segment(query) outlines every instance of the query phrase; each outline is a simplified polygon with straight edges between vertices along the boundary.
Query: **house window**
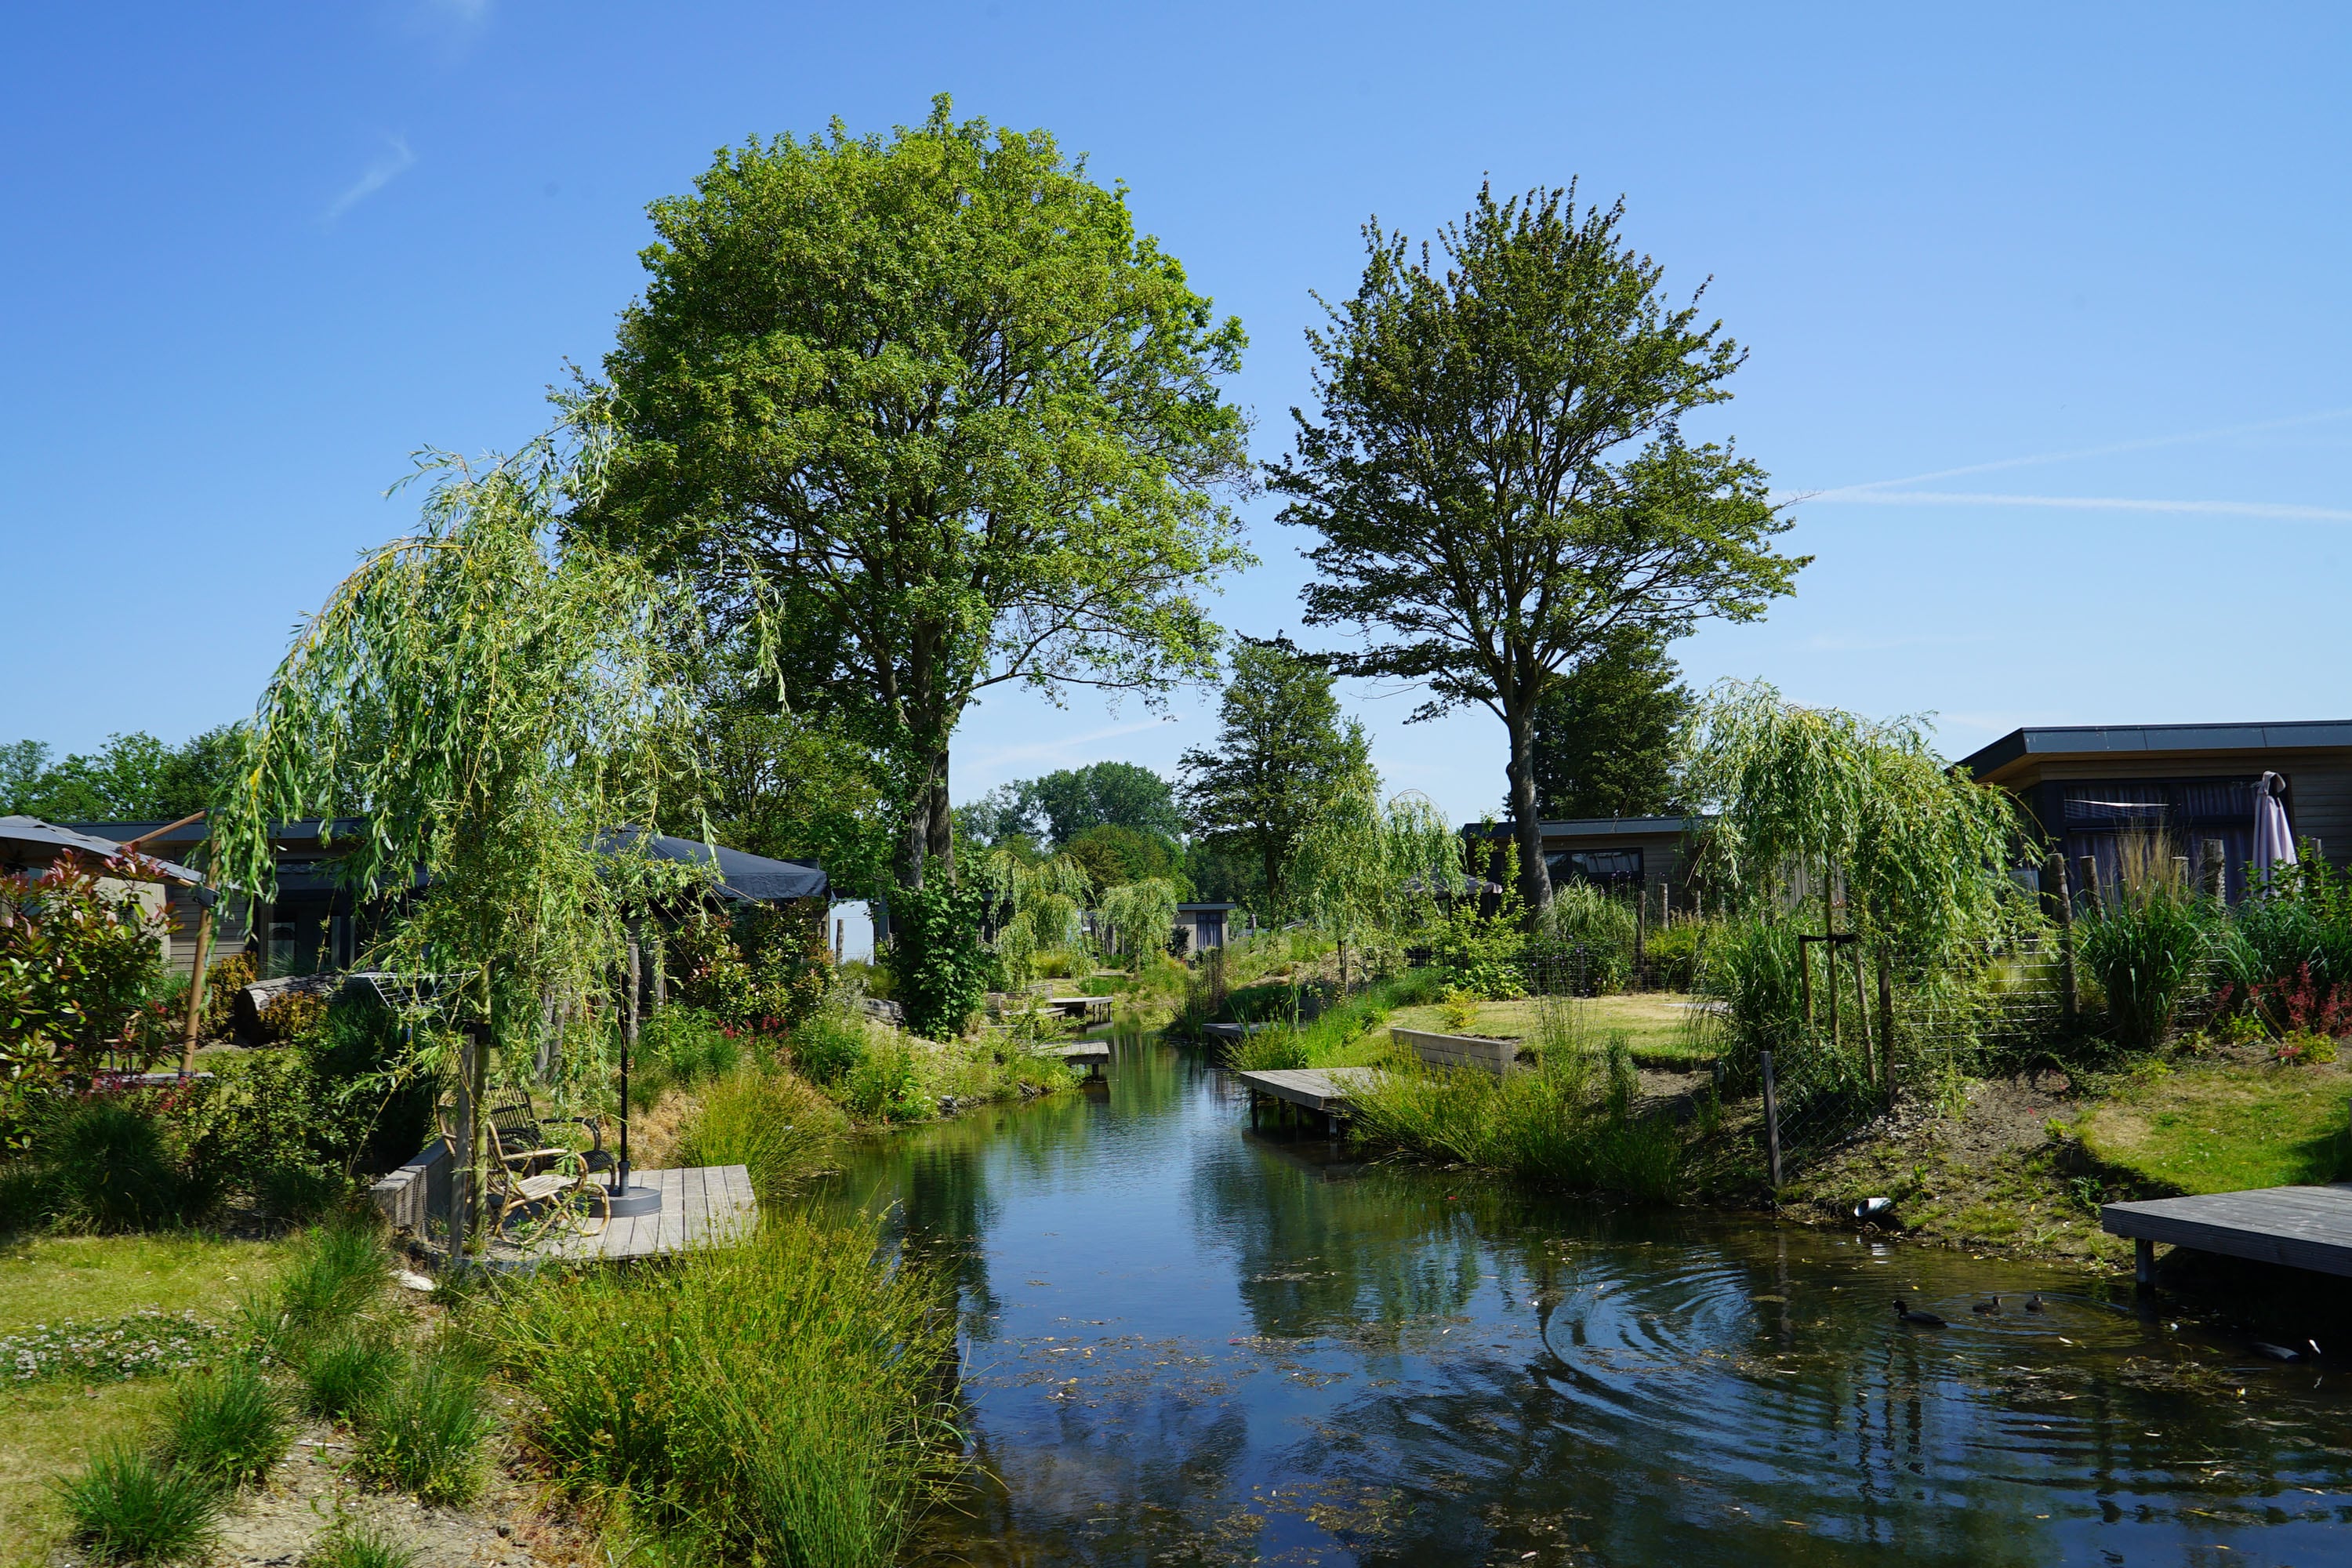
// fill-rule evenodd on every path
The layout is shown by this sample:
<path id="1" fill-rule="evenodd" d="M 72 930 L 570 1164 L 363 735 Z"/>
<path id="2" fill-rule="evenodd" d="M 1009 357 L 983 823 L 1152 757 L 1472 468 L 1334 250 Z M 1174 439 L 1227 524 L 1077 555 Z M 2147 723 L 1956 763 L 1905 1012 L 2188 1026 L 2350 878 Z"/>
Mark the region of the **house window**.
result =
<path id="1" fill-rule="evenodd" d="M 2204 840 L 2221 841 L 2225 872 L 2225 896 L 2234 902 L 2245 893 L 2247 866 L 2252 856 L 2253 815 L 2259 779 L 2251 777 L 2069 782 L 2046 786 L 2044 825 L 2062 839 L 2072 881 L 2080 881 L 2079 860 L 2086 856 L 2095 861 L 2099 885 L 2104 889 L 2137 873 L 2141 860 L 2187 858 L 2193 876 Z"/>
<path id="2" fill-rule="evenodd" d="M 1642 887 L 1643 880 L 1643 851 L 1638 847 L 1546 852 L 1546 865 L 1553 882 L 1580 881 L 1595 884 L 1612 890 Z"/>
<path id="3" fill-rule="evenodd" d="M 294 973 L 297 960 L 297 939 L 295 923 L 289 921 L 272 921 L 268 927 L 266 952 L 267 974 L 272 978 Z"/>

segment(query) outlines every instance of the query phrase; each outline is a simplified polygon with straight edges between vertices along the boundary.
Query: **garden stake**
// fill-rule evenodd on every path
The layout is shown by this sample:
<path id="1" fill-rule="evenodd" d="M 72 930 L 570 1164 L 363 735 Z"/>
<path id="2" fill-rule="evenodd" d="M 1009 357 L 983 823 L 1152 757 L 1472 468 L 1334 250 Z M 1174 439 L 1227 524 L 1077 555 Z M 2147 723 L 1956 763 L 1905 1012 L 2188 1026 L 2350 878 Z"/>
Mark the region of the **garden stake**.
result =
<path id="1" fill-rule="evenodd" d="M 1781 1181 L 1781 1161 L 1778 1118 L 1776 1085 L 1772 1052 L 1765 1051 L 1760 1054 L 1763 1087 L 1763 1104 L 1765 1112 L 1769 1173 L 1776 1205 Z"/>
<path id="2" fill-rule="evenodd" d="M 1883 938 L 1876 946 L 1876 976 L 1879 1009 L 1880 1045 L 1883 1063 L 1882 1080 L 1888 1108 L 1893 1109 L 1895 1094 L 1895 1044 L 1890 954 L 1886 942 Z"/>
<path id="3" fill-rule="evenodd" d="M 2053 852 L 2047 858 L 2059 934 L 2063 1015 L 2070 1027 L 2077 1022 L 2079 1003 L 2075 966 L 2073 901 L 2064 855 Z"/>
<path id="4" fill-rule="evenodd" d="M 1874 1058 L 1871 1041 L 1862 947 L 1858 934 L 1850 934 L 1844 941 L 1851 956 L 1856 1006 L 1857 1037 L 1865 1068 L 1865 1078 L 1874 1077 L 1872 1068 Z"/>

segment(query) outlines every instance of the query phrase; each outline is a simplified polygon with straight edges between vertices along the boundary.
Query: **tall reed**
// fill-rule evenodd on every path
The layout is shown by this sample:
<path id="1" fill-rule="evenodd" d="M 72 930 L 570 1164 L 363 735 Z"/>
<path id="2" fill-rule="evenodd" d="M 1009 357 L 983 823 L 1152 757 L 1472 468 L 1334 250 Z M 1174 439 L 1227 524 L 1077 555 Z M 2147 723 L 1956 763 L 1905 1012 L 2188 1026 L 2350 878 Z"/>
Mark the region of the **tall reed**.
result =
<path id="1" fill-rule="evenodd" d="M 701 1537 L 722 1560 L 805 1563 L 816 1568 L 877 1568 L 896 1561 L 918 1510 L 956 1462 L 950 1387 L 954 1321 L 943 1279 L 917 1263 L 881 1264 L 878 1226 L 871 1220 L 841 1225 L 778 1214 L 742 1247 L 694 1252 L 668 1266 L 625 1275 L 611 1271 L 525 1280 L 487 1318 L 499 1355 L 530 1398 L 525 1436 L 573 1491 L 618 1503 L 632 1521 L 671 1534 Z"/>

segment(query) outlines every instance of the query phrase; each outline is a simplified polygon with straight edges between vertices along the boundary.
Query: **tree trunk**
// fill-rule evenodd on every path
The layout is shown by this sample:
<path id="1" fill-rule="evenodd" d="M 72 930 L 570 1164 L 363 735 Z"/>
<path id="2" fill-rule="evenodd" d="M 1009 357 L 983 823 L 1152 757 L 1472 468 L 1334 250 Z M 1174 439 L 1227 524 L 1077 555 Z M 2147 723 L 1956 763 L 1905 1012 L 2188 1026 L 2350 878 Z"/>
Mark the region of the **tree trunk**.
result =
<path id="1" fill-rule="evenodd" d="M 1530 923 L 1551 900 L 1551 887 L 1543 853 L 1534 774 L 1532 703 L 1508 716 L 1507 724 L 1510 740 L 1509 780 L 1513 832 L 1518 860 L 1517 879 L 1521 897 Z"/>
<path id="2" fill-rule="evenodd" d="M 948 749 L 943 745 L 933 754 L 929 771 L 930 779 L 926 813 L 927 852 L 950 883 L 956 880 L 949 774 L 950 758 Z"/>

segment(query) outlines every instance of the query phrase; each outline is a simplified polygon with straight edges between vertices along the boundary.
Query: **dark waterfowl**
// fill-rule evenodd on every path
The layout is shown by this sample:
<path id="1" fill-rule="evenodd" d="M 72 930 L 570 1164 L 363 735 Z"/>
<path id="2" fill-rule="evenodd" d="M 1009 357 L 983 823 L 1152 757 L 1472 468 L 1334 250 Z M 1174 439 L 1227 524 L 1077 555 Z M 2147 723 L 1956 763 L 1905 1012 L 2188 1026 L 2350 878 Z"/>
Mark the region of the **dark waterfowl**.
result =
<path id="1" fill-rule="evenodd" d="M 2309 1358 L 2302 1350 L 2286 1347 L 2264 1342 L 2251 1342 L 2251 1348 L 2257 1353 L 2268 1359 L 2284 1363 L 2292 1363 L 2319 1356 L 2321 1352 L 2315 1342 L 2306 1339 L 2305 1343 L 2309 1351 Z"/>
<path id="2" fill-rule="evenodd" d="M 1893 1304 L 1899 1320 L 1906 1323 L 1925 1327 L 1939 1328 L 1948 1326 L 1946 1320 L 1935 1314 L 1911 1309 L 1905 1298 L 1894 1298 Z"/>
<path id="3" fill-rule="evenodd" d="M 1990 1315 L 1998 1314 L 2000 1310 L 2000 1298 L 1995 1294 L 1988 1301 L 1972 1304 L 1971 1310 L 1979 1315 Z"/>
<path id="4" fill-rule="evenodd" d="M 2024 1306 L 2025 1310 L 2032 1312 L 2042 1312 L 2045 1309 L 2045 1304 L 2042 1297 L 2037 1292 L 2030 1296 Z"/>

